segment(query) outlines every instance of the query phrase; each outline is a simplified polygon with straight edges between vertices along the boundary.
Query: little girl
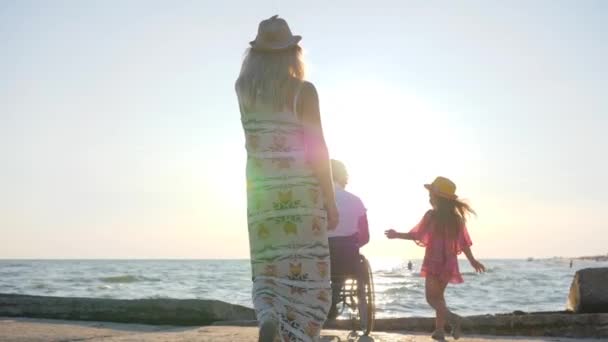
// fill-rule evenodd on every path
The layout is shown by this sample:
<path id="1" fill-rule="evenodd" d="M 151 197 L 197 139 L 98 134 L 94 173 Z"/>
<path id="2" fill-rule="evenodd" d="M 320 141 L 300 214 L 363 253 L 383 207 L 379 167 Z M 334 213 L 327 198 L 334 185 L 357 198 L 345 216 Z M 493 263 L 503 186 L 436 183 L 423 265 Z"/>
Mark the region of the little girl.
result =
<path id="1" fill-rule="evenodd" d="M 463 252 L 476 272 L 484 272 L 486 267 L 474 258 L 470 248 L 472 244 L 466 226 L 466 216 L 471 213 L 475 214 L 474 210 L 467 204 L 459 200 L 455 193 L 456 187 L 454 183 L 445 177 L 438 177 L 430 184 L 424 184 L 429 191 L 430 203 L 432 207 L 424 216 L 420 222 L 409 233 L 399 233 L 392 229 L 385 231 L 385 235 L 390 239 L 400 239 L 413 240 L 419 245 L 425 247 L 425 255 L 421 271 L 421 276 L 426 277 L 425 288 L 427 302 L 436 310 L 435 330 L 431 338 L 438 340 L 445 340 L 444 326 L 447 318 L 452 328 L 452 335 L 456 340 L 461 336 L 460 323 L 460 317 L 448 310 L 444 296 L 444 292 L 448 283 L 462 283 L 463 279 L 459 271 L 457 255 Z"/>

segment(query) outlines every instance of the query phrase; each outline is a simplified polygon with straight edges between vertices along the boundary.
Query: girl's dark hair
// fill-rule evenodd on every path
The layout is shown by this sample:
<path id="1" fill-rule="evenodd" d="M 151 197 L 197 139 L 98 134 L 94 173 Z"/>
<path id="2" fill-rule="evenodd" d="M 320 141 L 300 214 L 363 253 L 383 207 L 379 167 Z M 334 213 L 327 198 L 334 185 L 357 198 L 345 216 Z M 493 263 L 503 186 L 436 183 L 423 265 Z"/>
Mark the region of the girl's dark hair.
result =
<path id="1" fill-rule="evenodd" d="M 434 211 L 435 217 L 438 223 L 437 228 L 444 230 L 449 237 L 457 237 L 460 231 L 462 225 L 466 223 L 467 217 L 471 214 L 476 215 L 476 212 L 466 203 L 457 199 L 448 199 L 436 196 L 436 207 Z"/>

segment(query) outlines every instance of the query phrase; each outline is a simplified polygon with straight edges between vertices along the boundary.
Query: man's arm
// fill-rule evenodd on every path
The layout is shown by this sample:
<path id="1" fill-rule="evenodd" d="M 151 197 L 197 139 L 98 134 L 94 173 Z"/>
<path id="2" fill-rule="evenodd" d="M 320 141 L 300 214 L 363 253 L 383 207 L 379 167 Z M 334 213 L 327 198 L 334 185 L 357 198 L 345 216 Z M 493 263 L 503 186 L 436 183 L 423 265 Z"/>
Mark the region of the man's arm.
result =
<path id="1" fill-rule="evenodd" d="M 365 214 L 359 218 L 358 223 L 358 243 L 360 248 L 362 247 L 369 242 L 369 228 L 368 224 L 367 215 Z"/>

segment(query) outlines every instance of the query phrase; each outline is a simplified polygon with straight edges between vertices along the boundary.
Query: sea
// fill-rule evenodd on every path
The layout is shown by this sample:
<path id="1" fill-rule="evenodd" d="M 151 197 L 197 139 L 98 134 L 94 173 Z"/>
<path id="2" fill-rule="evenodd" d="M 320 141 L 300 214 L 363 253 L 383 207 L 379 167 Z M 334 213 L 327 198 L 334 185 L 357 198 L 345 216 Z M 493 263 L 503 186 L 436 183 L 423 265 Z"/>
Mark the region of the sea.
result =
<path id="1" fill-rule="evenodd" d="M 71 297 L 82 297 L 132 299 L 148 298 L 211 299 L 252 307 L 250 264 L 248 260 L 0 260 L 0 293 Z M 480 260 L 487 266 L 487 273 L 477 275 L 465 260 L 460 260 L 460 269 L 464 279 L 464 284 L 449 285 L 446 291 L 446 299 L 449 307 L 460 314 L 469 315 L 495 313 L 508 313 L 518 310 L 529 312 L 544 311 L 560 311 L 565 309 L 569 290 L 575 272 L 579 269 L 591 267 L 608 267 L 608 262 L 575 259 L 571 268 L 570 259 L 562 258 L 544 259 L 496 259 Z M 425 301 L 424 280 L 419 274 L 420 260 L 411 260 L 413 264 L 412 271 L 407 268 L 408 260 L 371 259 L 376 299 L 376 318 L 420 316 L 433 317 L 434 313 Z"/>

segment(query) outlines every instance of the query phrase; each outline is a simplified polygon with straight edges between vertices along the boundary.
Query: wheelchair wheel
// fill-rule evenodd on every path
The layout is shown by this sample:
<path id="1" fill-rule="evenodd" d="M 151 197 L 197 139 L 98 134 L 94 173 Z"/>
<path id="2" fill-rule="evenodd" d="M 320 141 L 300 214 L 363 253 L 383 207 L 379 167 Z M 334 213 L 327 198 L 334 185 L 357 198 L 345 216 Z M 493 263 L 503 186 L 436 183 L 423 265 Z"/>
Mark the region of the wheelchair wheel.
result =
<path id="1" fill-rule="evenodd" d="M 368 335 L 374 329 L 375 315 L 375 301 L 373 277 L 371 268 L 367 259 L 361 254 L 361 270 L 364 274 L 364 284 L 358 284 L 357 286 L 364 286 L 364 301 L 358 305 L 358 312 L 360 328 L 364 335 Z"/>

